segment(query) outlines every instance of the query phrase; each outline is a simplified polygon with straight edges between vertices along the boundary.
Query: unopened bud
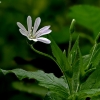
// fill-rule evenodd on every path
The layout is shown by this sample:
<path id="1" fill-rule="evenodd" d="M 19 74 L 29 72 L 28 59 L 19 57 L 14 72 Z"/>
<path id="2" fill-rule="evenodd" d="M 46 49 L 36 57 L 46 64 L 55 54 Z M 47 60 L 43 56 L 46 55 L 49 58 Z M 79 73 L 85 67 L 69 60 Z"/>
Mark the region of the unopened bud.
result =
<path id="1" fill-rule="evenodd" d="M 71 34 L 74 33 L 75 29 L 75 24 L 76 20 L 74 18 L 71 23 L 70 28 L 69 30 Z"/>

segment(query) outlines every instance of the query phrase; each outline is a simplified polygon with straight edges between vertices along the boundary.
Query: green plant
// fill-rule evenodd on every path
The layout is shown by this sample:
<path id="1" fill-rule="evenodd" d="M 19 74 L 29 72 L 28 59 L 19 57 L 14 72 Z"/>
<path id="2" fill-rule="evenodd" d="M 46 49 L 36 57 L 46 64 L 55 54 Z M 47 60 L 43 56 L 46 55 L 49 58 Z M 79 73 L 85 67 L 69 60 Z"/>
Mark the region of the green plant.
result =
<path id="1" fill-rule="evenodd" d="M 49 58 L 55 62 L 58 66 L 63 74 L 64 75 L 60 78 L 58 78 L 52 74 L 53 73 L 48 74 L 40 70 L 35 72 L 23 70 L 24 69 L 20 69 L 6 70 L 0 69 L 1 72 L 5 75 L 8 73 L 13 73 L 21 80 L 25 78 L 32 79 L 36 79 L 39 83 L 39 85 L 44 87 L 48 89 L 48 91 L 45 97 L 44 96 L 44 100 L 84 100 L 88 97 L 94 100 L 96 98 L 100 95 L 100 73 L 100 68 L 99 64 L 100 60 L 100 43 L 97 42 L 100 34 L 98 34 L 95 40 L 94 46 L 93 46 L 88 55 L 84 55 L 82 56 L 79 46 L 79 35 L 75 42 L 73 46 L 72 45 L 72 34 L 74 33 L 75 19 L 73 19 L 69 30 L 70 34 L 70 36 L 68 52 L 65 50 L 62 52 L 50 35 L 48 35 L 49 41 L 47 38 L 48 43 L 43 41 L 40 41 L 46 43 L 50 46 L 52 54 L 52 55 L 47 54 L 37 50 L 34 47 L 33 41 L 38 42 L 34 40 L 34 37 L 33 36 L 31 40 L 33 40 L 30 44 L 28 41 L 30 47 L 36 52 Z M 52 31 L 47 29 L 50 27 L 45 27 L 47 31 L 46 30 L 47 34 L 51 32 Z M 27 36 L 28 35 L 24 34 L 25 32 L 21 26 L 20 28 L 22 29 L 21 33 L 22 33 Z M 28 34 L 32 28 L 30 27 L 26 34 Z M 35 37 L 35 39 L 39 39 L 37 38 Z M 32 31 L 34 31 L 33 29 Z M 24 32 L 22 32 L 23 30 Z"/>

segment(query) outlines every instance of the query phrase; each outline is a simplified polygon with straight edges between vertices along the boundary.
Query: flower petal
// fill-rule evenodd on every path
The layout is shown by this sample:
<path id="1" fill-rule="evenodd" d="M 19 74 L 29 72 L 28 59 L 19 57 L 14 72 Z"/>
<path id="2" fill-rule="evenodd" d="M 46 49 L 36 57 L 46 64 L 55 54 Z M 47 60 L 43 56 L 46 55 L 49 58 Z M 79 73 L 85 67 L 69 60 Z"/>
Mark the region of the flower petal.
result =
<path id="1" fill-rule="evenodd" d="M 17 22 L 18 27 L 22 30 L 25 31 L 27 31 L 23 25 L 19 22 Z"/>
<path id="2" fill-rule="evenodd" d="M 42 37 L 38 38 L 37 37 L 37 41 L 44 42 L 42 43 L 50 44 L 51 42 L 49 39 Z"/>
<path id="3" fill-rule="evenodd" d="M 36 18 L 33 29 L 33 34 L 35 34 L 41 22 L 41 20 L 39 16 L 38 18 Z"/>
<path id="4" fill-rule="evenodd" d="M 44 26 L 44 27 L 38 30 L 35 35 L 39 35 L 37 34 L 42 33 L 50 28 L 50 26 Z"/>
<path id="5" fill-rule="evenodd" d="M 27 22 L 28 32 L 30 33 L 32 26 L 32 21 L 31 16 L 28 16 L 27 18 Z"/>
<path id="6" fill-rule="evenodd" d="M 40 32 L 36 33 L 37 34 L 36 37 L 37 38 L 43 35 L 45 35 L 51 33 L 52 30 L 48 29 L 49 30 L 45 30 L 43 33 L 42 31 L 39 33 Z"/>
<path id="7" fill-rule="evenodd" d="M 44 27 L 40 29 L 35 33 L 39 33 L 37 32 L 42 33 L 50 28 L 50 26 L 44 26 Z"/>
<path id="8" fill-rule="evenodd" d="M 28 39 L 33 41 L 36 42 L 39 40 L 35 39 L 34 39 L 27 37 Z"/>
<path id="9" fill-rule="evenodd" d="M 20 33 L 25 36 L 27 36 L 28 32 L 21 29 L 19 29 Z"/>
<path id="10" fill-rule="evenodd" d="M 39 41 L 36 39 L 35 39 L 31 39 L 35 42 Z"/>

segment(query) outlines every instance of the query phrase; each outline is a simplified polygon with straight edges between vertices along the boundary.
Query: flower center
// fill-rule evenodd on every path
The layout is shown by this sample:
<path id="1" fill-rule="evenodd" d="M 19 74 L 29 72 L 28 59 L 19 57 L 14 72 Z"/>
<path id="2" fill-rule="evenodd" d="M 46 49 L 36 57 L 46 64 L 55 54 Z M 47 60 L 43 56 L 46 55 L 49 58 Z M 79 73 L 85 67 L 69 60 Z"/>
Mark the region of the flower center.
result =
<path id="1" fill-rule="evenodd" d="M 30 33 L 26 36 L 30 39 L 35 39 L 36 38 L 33 34 L 32 30 L 30 30 Z"/>

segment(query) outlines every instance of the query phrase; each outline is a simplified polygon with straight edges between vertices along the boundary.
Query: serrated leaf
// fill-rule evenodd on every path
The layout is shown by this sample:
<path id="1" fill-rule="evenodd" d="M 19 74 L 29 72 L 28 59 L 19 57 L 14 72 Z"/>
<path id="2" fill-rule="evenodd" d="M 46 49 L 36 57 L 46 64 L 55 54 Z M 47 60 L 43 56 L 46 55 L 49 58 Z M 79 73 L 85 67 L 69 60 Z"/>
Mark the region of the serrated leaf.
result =
<path id="1" fill-rule="evenodd" d="M 68 87 L 67 82 L 66 84 L 63 78 L 59 78 L 55 77 L 52 73 L 48 74 L 43 72 L 43 71 L 40 70 L 35 72 L 28 71 L 22 70 L 24 69 L 20 69 L 6 70 L 0 69 L 1 72 L 5 75 L 9 73 L 14 73 L 18 78 L 19 79 L 21 80 L 25 78 L 32 79 L 36 79 L 39 83 L 39 85 L 45 87 L 51 91 L 56 92 L 54 93 L 60 94 L 66 96 L 64 95 L 68 96 L 69 92 L 68 94 Z"/>
<path id="2" fill-rule="evenodd" d="M 69 12 L 69 16 L 72 18 L 75 18 L 77 22 L 78 23 L 83 26 L 93 31 L 95 36 L 97 35 L 100 30 L 100 15 L 99 11 L 100 13 L 100 8 L 98 7 L 87 5 L 76 5 L 70 8 L 71 12 Z"/>

